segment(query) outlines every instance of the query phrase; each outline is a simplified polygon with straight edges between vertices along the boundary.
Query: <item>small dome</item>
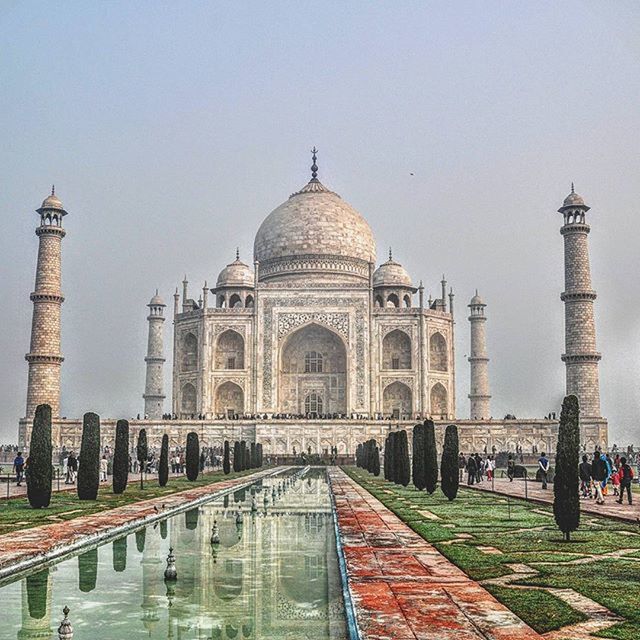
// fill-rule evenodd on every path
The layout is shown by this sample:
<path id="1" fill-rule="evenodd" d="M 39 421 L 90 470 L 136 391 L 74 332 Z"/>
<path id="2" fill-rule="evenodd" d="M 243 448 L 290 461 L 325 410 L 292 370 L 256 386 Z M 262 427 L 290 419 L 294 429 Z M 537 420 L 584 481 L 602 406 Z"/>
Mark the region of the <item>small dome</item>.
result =
<path id="1" fill-rule="evenodd" d="M 157 289 L 155 294 L 151 299 L 148 306 L 166 306 L 162 298 L 158 295 L 158 291 Z"/>
<path id="2" fill-rule="evenodd" d="M 585 210 L 589 210 L 589 208 L 585 203 L 584 198 L 575 192 L 573 182 L 571 185 L 571 193 L 564 199 L 562 207 L 558 211 L 562 213 L 567 209 L 574 207 L 581 207 L 585 209 Z"/>
<path id="3" fill-rule="evenodd" d="M 477 290 L 475 294 L 472 298 L 469 306 L 486 306 L 482 299 L 479 295 Z"/>
<path id="4" fill-rule="evenodd" d="M 381 265 L 373 274 L 373 287 L 412 287 L 411 279 L 408 273 L 403 266 L 393 260 L 390 254 L 389 260 Z"/>
<path id="5" fill-rule="evenodd" d="M 216 288 L 228 287 L 254 287 L 254 274 L 252 269 L 240 260 L 238 253 L 235 261 L 227 265 L 220 273 L 217 279 Z"/>
<path id="6" fill-rule="evenodd" d="M 36 211 L 39 213 L 46 210 L 57 210 L 62 212 L 62 215 L 65 215 L 66 213 L 60 200 L 55 194 L 55 187 L 52 187 L 52 192 L 43 201 L 41 207 Z"/>

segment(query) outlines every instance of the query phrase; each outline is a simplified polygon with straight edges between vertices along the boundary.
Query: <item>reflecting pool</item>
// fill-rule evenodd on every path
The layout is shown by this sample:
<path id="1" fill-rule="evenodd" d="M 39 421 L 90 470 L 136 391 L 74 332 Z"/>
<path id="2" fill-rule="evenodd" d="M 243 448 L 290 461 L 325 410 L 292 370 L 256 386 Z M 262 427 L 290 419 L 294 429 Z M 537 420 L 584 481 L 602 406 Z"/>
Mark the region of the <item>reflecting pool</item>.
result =
<path id="1" fill-rule="evenodd" d="M 106 544 L 61 561 L 48 568 L 0 587 L 3 616 L 0 638 L 35 639 L 56 638 L 63 607 L 68 606 L 76 640 L 126 640 L 138 638 L 174 639 L 345 639 L 347 635 L 328 484 L 324 469 L 309 469 L 300 476 L 301 469 L 292 469 Z M 176 558 L 177 581 L 165 582 L 164 573 L 170 546 Z"/>

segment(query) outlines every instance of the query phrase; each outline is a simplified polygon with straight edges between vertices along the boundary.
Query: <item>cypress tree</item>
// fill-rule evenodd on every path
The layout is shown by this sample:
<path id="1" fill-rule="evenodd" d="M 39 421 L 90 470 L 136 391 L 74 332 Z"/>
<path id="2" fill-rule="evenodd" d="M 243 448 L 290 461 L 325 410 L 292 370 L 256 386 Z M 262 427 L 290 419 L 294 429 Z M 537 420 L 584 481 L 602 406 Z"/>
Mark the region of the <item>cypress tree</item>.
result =
<path id="1" fill-rule="evenodd" d="M 388 481 L 390 479 L 389 470 L 389 462 L 390 458 L 389 454 L 390 450 L 390 436 L 388 435 L 385 440 L 384 448 L 383 461 L 383 467 L 384 479 Z"/>
<path id="2" fill-rule="evenodd" d="M 127 536 L 124 536 L 113 541 L 112 548 L 112 559 L 114 572 L 123 572 L 126 568 L 127 546 Z"/>
<path id="3" fill-rule="evenodd" d="M 98 559 L 98 551 L 96 547 L 78 556 L 79 582 L 79 588 L 84 594 L 92 591 L 96 588 Z"/>
<path id="4" fill-rule="evenodd" d="M 245 440 L 240 440 L 240 471 L 244 471 L 248 468 L 246 450 L 247 449 Z"/>
<path id="5" fill-rule="evenodd" d="M 424 450 L 425 432 L 425 427 L 421 423 L 414 426 L 413 432 L 412 455 L 412 473 L 413 483 L 416 488 L 421 491 L 425 488 L 425 454 Z"/>
<path id="6" fill-rule="evenodd" d="M 143 479 L 144 475 L 144 470 L 146 466 L 148 457 L 148 449 L 147 438 L 145 429 L 141 429 L 138 434 L 138 438 L 136 448 L 136 456 L 139 463 L 140 471 L 140 488 L 143 489 L 144 485 Z"/>
<path id="7" fill-rule="evenodd" d="M 459 447 L 458 431 L 456 425 L 448 425 L 445 432 L 445 436 L 441 461 L 441 489 L 445 496 L 451 501 L 456 497 L 459 485 L 459 471 L 458 467 Z"/>
<path id="8" fill-rule="evenodd" d="M 356 448 L 356 456 L 355 454 L 356 462 L 356 466 L 360 468 L 362 467 L 362 450 L 363 446 L 362 444 L 358 444 Z"/>
<path id="9" fill-rule="evenodd" d="M 391 432 L 388 437 L 388 466 L 389 464 L 388 480 L 395 483 L 396 475 L 396 436 L 397 432 Z"/>
<path id="10" fill-rule="evenodd" d="M 241 469 L 241 461 L 240 444 L 237 440 L 234 443 L 234 451 L 233 468 L 234 472 L 239 472 Z"/>
<path id="11" fill-rule="evenodd" d="M 52 453 L 51 430 L 51 407 L 45 403 L 37 406 L 34 418 L 33 427 L 30 444 L 27 490 L 27 495 L 29 503 L 32 508 L 47 508 L 50 504 L 52 485 Z"/>
<path id="12" fill-rule="evenodd" d="M 410 479 L 410 465 L 407 434 L 405 430 L 402 430 L 396 433 L 397 464 L 397 472 L 396 483 L 406 487 L 409 483 Z"/>
<path id="13" fill-rule="evenodd" d="M 257 443 L 256 447 L 257 457 L 257 465 L 260 469 L 263 465 L 263 448 L 261 443 Z"/>
<path id="14" fill-rule="evenodd" d="M 424 426 L 424 452 L 425 460 L 424 464 L 425 472 L 425 486 L 428 493 L 433 494 L 437 487 L 438 475 L 438 471 L 437 452 L 435 434 L 435 427 L 432 420 L 426 420 Z"/>
<path id="15" fill-rule="evenodd" d="M 97 500 L 99 481 L 100 447 L 100 419 L 97 414 L 89 412 L 84 414 L 77 484 L 77 492 L 80 500 Z"/>
<path id="16" fill-rule="evenodd" d="M 379 449 L 377 445 L 375 445 L 373 455 L 373 463 L 372 472 L 377 478 L 380 474 L 380 462 Z"/>
<path id="17" fill-rule="evenodd" d="M 125 491 L 128 480 L 129 458 L 129 425 L 127 420 L 118 420 L 116 426 L 116 431 L 114 452 L 113 465 L 112 486 L 114 494 L 121 494 Z"/>
<path id="18" fill-rule="evenodd" d="M 579 489 L 579 448 L 580 444 L 579 429 L 579 404 L 576 395 L 570 395 L 564 398 L 560 419 L 556 456 L 556 468 L 554 480 L 554 502 L 553 506 L 555 521 L 559 528 L 563 532 L 565 541 L 569 542 L 571 531 L 575 531 L 579 526 L 580 520 Z"/>
<path id="19" fill-rule="evenodd" d="M 224 474 L 227 475 L 229 474 L 231 469 L 230 464 L 230 449 L 228 440 L 225 440 L 224 443 L 223 469 Z"/>
<path id="20" fill-rule="evenodd" d="M 199 472 L 199 440 L 197 432 L 189 432 L 187 436 L 186 449 L 186 473 L 188 481 L 194 481 L 197 479 Z"/>
<path id="21" fill-rule="evenodd" d="M 168 461 L 169 451 L 169 443 L 168 434 L 164 434 L 162 438 L 161 448 L 158 471 L 158 478 L 159 486 L 162 487 L 166 486 L 169 478 L 169 465 Z"/>
<path id="22" fill-rule="evenodd" d="M 257 468 L 257 466 L 256 447 L 255 442 L 251 442 L 250 447 L 250 466 L 252 469 Z"/>

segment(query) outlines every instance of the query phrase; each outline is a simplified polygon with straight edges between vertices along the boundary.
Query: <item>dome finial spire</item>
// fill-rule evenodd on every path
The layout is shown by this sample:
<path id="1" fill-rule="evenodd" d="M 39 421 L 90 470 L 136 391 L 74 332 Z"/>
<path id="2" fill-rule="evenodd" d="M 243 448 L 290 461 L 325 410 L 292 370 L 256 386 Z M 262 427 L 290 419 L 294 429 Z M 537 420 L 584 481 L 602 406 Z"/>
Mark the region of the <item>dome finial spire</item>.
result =
<path id="1" fill-rule="evenodd" d="M 574 186 L 574 182 L 572 180 L 571 185 L 571 193 L 574 194 L 575 192 Z"/>
<path id="2" fill-rule="evenodd" d="M 317 180 L 317 177 L 318 167 L 316 163 L 317 159 L 317 150 L 315 146 L 314 147 L 311 152 L 312 152 L 312 161 L 313 163 L 311 167 L 312 176 L 312 180 Z"/>
<path id="3" fill-rule="evenodd" d="M 236 250 L 236 260 L 239 261 L 240 257 L 239 251 L 239 247 L 237 247 Z"/>
<path id="4" fill-rule="evenodd" d="M 52 184 L 51 194 L 52 196 L 55 195 L 55 186 L 56 185 Z"/>
<path id="5" fill-rule="evenodd" d="M 392 253 L 392 248 L 390 245 L 389 250 L 389 261 L 392 261 L 393 260 Z"/>

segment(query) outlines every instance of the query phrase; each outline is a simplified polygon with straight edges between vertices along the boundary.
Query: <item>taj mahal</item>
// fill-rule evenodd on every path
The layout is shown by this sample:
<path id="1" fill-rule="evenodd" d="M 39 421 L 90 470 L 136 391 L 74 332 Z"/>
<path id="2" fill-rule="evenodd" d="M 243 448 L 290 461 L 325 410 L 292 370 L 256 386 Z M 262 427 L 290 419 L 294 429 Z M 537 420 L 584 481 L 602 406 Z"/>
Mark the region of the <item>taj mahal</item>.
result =
<path id="1" fill-rule="evenodd" d="M 182 445 L 188 431 L 198 431 L 203 445 L 218 446 L 225 439 L 261 442 L 265 453 L 324 452 L 335 447 L 340 454 L 352 454 L 357 444 L 371 437 L 383 441 L 389 429 L 410 428 L 425 417 L 435 420 L 441 440 L 443 427 L 454 421 L 459 427 L 461 450 L 555 450 L 558 420 L 546 418 L 492 418 L 489 367 L 485 336 L 487 321 L 485 301 L 476 293 L 458 317 L 454 310 L 454 293 L 442 276 L 437 299 L 425 299 L 422 281 L 413 278 L 390 251 L 387 260 L 377 266 L 376 240 L 366 218 L 318 179 L 317 155 L 313 149 L 310 181 L 274 209 L 262 222 L 255 237 L 252 261 L 243 262 L 239 253 L 218 275 L 213 286 L 191 287 L 186 277 L 172 298 L 172 389 L 168 399 L 164 383 L 167 306 L 157 291 L 148 304 L 148 335 L 144 408 L 139 419 L 131 422 L 132 434 L 144 427 L 152 443 L 168 432 L 171 444 Z M 61 245 L 66 232 L 62 222 L 67 213 L 54 191 L 39 207 L 39 248 L 33 306 L 26 412 L 19 424 L 19 443 L 27 446 L 35 407 L 43 402 L 52 405 L 54 446 L 79 447 L 82 421 L 60 417 L 61 321 Z M 573 393 L 580 399 L 582 439 L 588 448 L 607 445 L 607 420 L 600 415 L 598 368 L 593 307 L 596 295 L 591 286 L 588 243 L 587 205 L 573 188 L 560 208 L 565 255 L 564 285 L 566 394 Z M 469 413 L 463 418 L 456 416 L 455 328 L 465 319 L 471 334 Z M 115 419 L 102 418 L 103 443 L 113 443 Z"/>

